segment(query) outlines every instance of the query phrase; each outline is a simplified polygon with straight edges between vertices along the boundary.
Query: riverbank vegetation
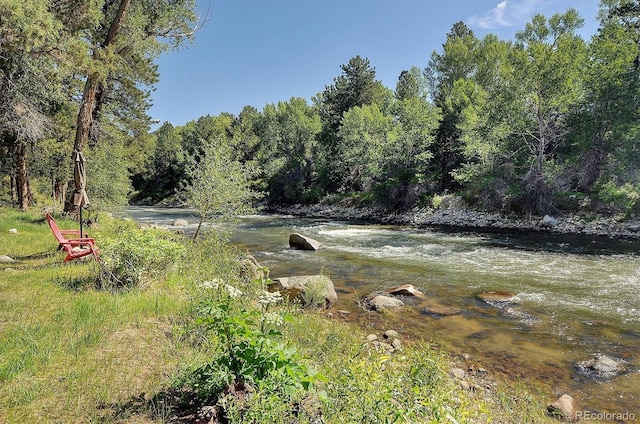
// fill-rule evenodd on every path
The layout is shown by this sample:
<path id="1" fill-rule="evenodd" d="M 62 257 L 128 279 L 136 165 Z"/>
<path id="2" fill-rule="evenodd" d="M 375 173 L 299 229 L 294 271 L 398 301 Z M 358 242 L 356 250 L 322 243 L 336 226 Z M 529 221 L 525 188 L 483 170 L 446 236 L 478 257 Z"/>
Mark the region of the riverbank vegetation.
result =
<path id="1" fill-rule="evenodd" d="M 151 133 L 147 112 L 149 91 L 158 77 L 152 59 L 191 38 L 198 25 L 191 2 L 154 3 L 154 7 L 135 9 L 128 0 L 105 3 L 104 8 L 71 8 L 62 3 L 5 2 L 0 61 L 1 78 L 0 161 L 2 195 L 25 207 L 46 195 L 69 206 L 71 167 L 66 160 L 73 150 L 86 149 L 89 197 L 96 209 L 121 204 L 128 199 L 146 203 L 188 201 L 187 189 L 194 181 L 194 163 L 202 162 L 213 145 L 255 178 L 254 191 L 264 193 L 269 204 L 307 204 L 330 201 L 354 202 L 393 211 L 432 206 L 439 196 L 453 194 L 463 199 L 466 207 L 507 214 L 534 215 L 569 213 L 627 217 L 640 212 L 637 144 L 639 99 L 638 2 L 634 0 L 601 0 L 599 31 L 587 41 L 576 34 L 583 21 L 573 9 L 547 18 L 538 14 L 509 41 L 490 34 L 480 39 L 462 22 L 454 23 L 441 48 L 420 64 L 401 72 L 395 87 L 385 87 L 376 77 L 375 66 L 366 58 L 355 56 L 339 67 L 340 73 L 312 99 L 293 98 L 258 108 L 248 104 L 238 116 L 226 113 L 215 116 L 205 115 L 178 127 L 166 122 Z"/>
<path id="2" fill-rule="evenodd" d="M 389 355 L 368 345 L 360 328 L 265 295 L 265 276 L 254 278 L 242 273 L 241 255 L 213 232 L 195 245 L 168 233 L 138 230 L 133 223 L 108 219 L 98 212 L 130 201 L 189 203 L 207 219 L 237 213 L 258 192 L 272 205 L 316 203 L 328 200 L 398 211 L 433 205 L 452 194 L 469 208 L 521 215 L 564 212 L 629 217 L 640 212 L 638 171 L 639 3 L 634 0 L 602 0 L 599 31 L 588 41 L 575 35 L 583 20 L 572 10 L 548 18 L 538 15 L 509 41 L 489 35 L 479 40 L 463 22 L 454 23 L 440 51 L 399 75 L 396 87 L 384 87 L 368 59 L 356 55 L 340 67 L 341 73 L 309 102 L 301 97 L 266 105 L 262 110 L 247 105 L 239 115 L 203 116 L 178 127 L 165 122 L 153 132 L 148 112 L 150 91 L 159 77 L 153 60 L 191 38 L 199 26 L 194 1 L 45 2 L 7 0 L 0 5 L 0 202 L 24 210 L 0 209 L 0 253 L 14 258 L 0 273 L 0 422 L 161 422 L 196 419 L 192 414 L 217 414 L 234 422 L 338 422 L 452 421 L 545 422 L 541 396 L 512 382 L 480 379 L 466 388 L 449 375 L 452 358 L 423 341 L 407 342 L 403 353 Z M 35 205 L 72 211 L 71 152 L 85 151 L 92 227 L 103 261 L 61 265 L 55 242 Z"/>
<path id="3" fill-rule="evenodd" d="M 226 243 L 223 237 L 212 233 L 203 238 L 196 249 L 191 242 L 162 231 L 137 229 L 133 223 L 102 217 L 90 232 L 100 246 L 125 234 L 135 243 L 143 238 L 155 246 L 154 254 L 129 252 L 130 265 L 140 279 L 127 287 L 105 285 L 95 261 L 65 264 L 41 212 L 20 213 L 4 207 L 0 209 L 1 254 L 10 254 L 15 261 L 3 263 L 0 281 L 1 302 L 0 315 L 0 421 L 10 423 L 33 422 L 196 422 L 197 416 L 217 416 L 217 422 L 321 422 L 546 422 L 544 403 L 556 394 L 506 380 L 490 378 L 490 371 L 464 385 L 450 374 L 455 358 L 425 341 L 405 341 L 402 351 L 391 354 L 378 350 L 366 341 L 364 329 L 325 312 L 304 309 L 265 291 L 265 271 L 249 277 L 240 260 L 245 255 Z M 111 248 L 105 248 L 101 256 L 107 261 L 117 256 Z M 61 228 L 72 228 L 77 224 L 60 219 Z M 171 250 L 173 260 L 168 262 L 161 257 Z M 130 251 L 123 243 L 116 251 Z"/>

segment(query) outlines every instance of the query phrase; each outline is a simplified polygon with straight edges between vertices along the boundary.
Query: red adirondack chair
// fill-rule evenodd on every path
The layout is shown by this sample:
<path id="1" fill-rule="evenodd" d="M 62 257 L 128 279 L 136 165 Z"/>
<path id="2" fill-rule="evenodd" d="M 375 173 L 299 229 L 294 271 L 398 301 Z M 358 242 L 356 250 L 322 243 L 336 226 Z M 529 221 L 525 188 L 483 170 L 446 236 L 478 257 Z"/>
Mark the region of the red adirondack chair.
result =
<path id="1" fill-rule="evenodd" d="M 67 254 L 64 260 L 65 263 L 71 260 L 91 255 L 93 255 L 96 261 L 100 261 L 98 255 L 99 251 L 96 246 L 94 238 L 86 237 L 80 237 L 81 235 L 79 230 L 61 230 L 52 216 L 47 213 L 46 216 L 48 223 L 55 237 L 59 244 L 58 249 L 66 250 Z"/>

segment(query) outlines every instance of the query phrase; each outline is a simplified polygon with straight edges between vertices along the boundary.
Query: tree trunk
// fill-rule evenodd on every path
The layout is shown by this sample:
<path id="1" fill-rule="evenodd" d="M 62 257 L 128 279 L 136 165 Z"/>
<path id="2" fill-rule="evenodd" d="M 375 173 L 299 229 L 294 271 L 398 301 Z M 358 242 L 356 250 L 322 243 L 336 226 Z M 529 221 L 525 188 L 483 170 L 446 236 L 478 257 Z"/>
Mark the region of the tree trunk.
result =
<path id="1" fill-rule="evenodd" d="M 27 170 L 26 149 L 25 144 L 16 140 L 15 143 L 15 159 L 16 163 L 15 167 L 16 173 L 16 188 L 19 206 L 24 211 L 26 211 L 31 202 L 31 194 Z"/>
<path id="2" fill-rule="evenodd" d="M 94 73 L 88 76 L 86 81 L 79 112 L 77 119 L 77 125 L 74 146 L 74 151 L 76 150 L 81 151 L 88 139 L 91 126 L 93 107 L 95 101 L 96 93 L 99 84 L 98 75 Z"/>
<path id="3" fill-rule="evenodd" d="M 17 199 L 17 190 L 16 175 L 15 168 L 12 167 L 10 175 L 10 200 L 13 201 Z"/>
<path id="4" fill-rule="evenodd" d="M 74 144 L 74 150 L 81 151 L 87 142 L 90 134 L 93 111 L 95 104 L 97 91 L 101 83 L 99 73 L 92 73 L 87 78 L 84 89 L 80 108 L 77 119 L 77 123 L 76 134 Z M 117 14 L 112 22 L 104 42 L 101 47 L 96 47 L 93 53 L 93 60 L 100 60 L 100 51 L 114 42 L 125 19 L 131 0 L 121 0 L 119 6 Z"/>

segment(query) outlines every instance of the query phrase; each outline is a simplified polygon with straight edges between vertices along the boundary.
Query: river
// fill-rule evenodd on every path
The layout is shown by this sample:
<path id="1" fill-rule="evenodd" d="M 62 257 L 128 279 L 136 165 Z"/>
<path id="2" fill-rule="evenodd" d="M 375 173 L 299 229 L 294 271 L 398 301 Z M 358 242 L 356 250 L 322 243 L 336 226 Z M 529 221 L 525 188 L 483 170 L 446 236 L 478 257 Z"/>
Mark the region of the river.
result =
<path id="1" fill-rule="evenodd" d="M 242 218 L 234 227 L 231 239 L 270 269 L 272 277 L 324 273 L 334 281 L 338 295 L 337 309 L 350 311 L 347 319 L 380 327 L 390 327 L 411 338 L 432 341 L 452 352 L 468 355 L 486 368 L 513 378 L 534 379 L 555 388 L 548 400 L 565 392 L 575 397 L 581 409 L 615 414 L 628 412 L 640 419 L 640 254 L 640 242 L 534 233 L 486 233 L 300 218 L 280 215 L 256 215 Z M 377 314 L 363 311 L 357 301 L 368 294 L 402 284 L 413 284 L 427 297 L 397 314 Z M 627 372 L 609 381 L 594 381 L 577 373 L 575 363 L 593 358 L 595 353 L 626 361 Z M 177 218 L 187 219 L 191 224 L 186 231 L 194 232 L 196 219 L 189 210 L 131 207 L 127 213 L 136 221 L 169 226 Z M 492 306 L 476 299 L 478 292 L 504 290 L 516 294 L 519 300 L 516 304 L 504 307 Z M 323 247 L 315 252 L 293 250 L 288 247 L 288 236 L 295 231 L 322 242 Z M 438 318 L 424 313 L 426 306 L 442 305 L 462 309 L 462 314 Z"/>

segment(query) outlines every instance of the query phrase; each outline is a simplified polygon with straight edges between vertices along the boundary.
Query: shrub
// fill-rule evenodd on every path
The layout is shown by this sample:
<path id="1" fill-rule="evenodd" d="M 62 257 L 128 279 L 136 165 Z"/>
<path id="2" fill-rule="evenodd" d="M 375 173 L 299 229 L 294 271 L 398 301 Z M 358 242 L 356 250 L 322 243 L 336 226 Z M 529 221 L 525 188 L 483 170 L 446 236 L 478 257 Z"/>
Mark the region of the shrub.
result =
<path id="1" fill-rule="evenodd" d="M 142 231 L 132 230 L 117 239 L 105 238 L 100 241 L 101 256 L 100 281 L 102 288 L 113 290 L 131 289 L 141 284 L 148 279 L 162 275 L 176 262 L 185 256 L 186 250 L 184 246 L 176 241 L 162 237 L 158 234 L 150 231 Z"/>
<path id="2" fill-rule="evenodd" d="M 613 211 L 621 211 L 627 215 L 634 213 L 640 212 L 640 193 L 637 187 L 631 184 L 627 183 L 620 186 L 611 181 L 607 181 L 607 182 L 596 187 L 597 195 L 599 199 L 606 203 Z"/>
<path id="3" fill-rule="evenodd" d="M 199 399 L 204 402 L 215 401 L 226 410 L 238 415 L 238 400 L 232 395 L 238 391 L 262 393 L 278 393 L 282 399 L 291 399 L 301 392 L 308 391 L 320 377 L 315 371 L 305 365 L 296 349 L 281 341 L 280 327 L 289 319 L 287 315 L 274 309 L 275 305 L 281 300 L 280 293 L 272 293 L 262 290 L 257 299 L 258 309 L 244 306 L 245 294 L 234 286 L 220 280 L 203 283 L 204 288 L 212 293 L 210 299 L 204 301 L 199 309 L 199 322 L 211 332 L 211 336 L 216 339 L 220 350 L 213 360 L 187 372 L 178 384 L 190 390 Z"/>

